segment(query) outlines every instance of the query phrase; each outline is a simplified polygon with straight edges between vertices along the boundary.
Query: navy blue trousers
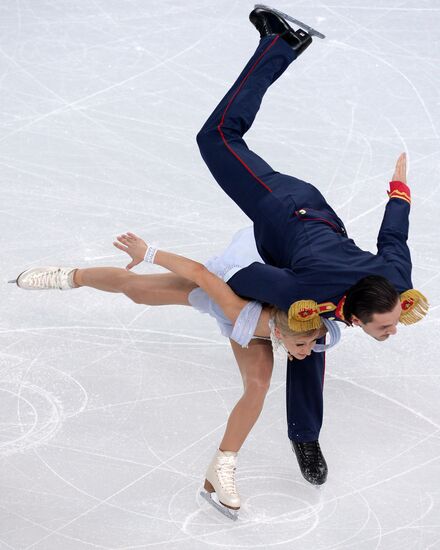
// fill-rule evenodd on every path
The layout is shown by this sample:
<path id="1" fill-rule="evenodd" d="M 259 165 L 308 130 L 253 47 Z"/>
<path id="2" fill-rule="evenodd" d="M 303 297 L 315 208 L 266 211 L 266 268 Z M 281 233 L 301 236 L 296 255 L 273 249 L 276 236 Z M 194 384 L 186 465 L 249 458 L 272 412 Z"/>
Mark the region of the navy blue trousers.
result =
<path id="1" fill-rule="evenodd" d="M 293 241 L 286 249 L 284 225 L 288 222 L 297 206 L 304 204 L 317 209 L 330 209 L 324 198 L 314 186 L 296 178 L 277 172 L 255 153 L 249 149 L 242 137 L 253 123 L 266 90 L 284 71 L 295 58 L 295 53 L 281 38 L 272 36 L 264 38 L 236 81 L 205 123 L 196 138 L 203 158 L 212 174 L 222 188 L 253 222 L 258 249 L 265 262 L 280 267 L 291 267 Z M 296 441 L 310 441 L 318 439 L 323 417 L 323 384 L 325 365 L 324 353 L 314 353 L 302 361 L 288 361 L 286 392 L 288 431 L 289 438 Z"/>

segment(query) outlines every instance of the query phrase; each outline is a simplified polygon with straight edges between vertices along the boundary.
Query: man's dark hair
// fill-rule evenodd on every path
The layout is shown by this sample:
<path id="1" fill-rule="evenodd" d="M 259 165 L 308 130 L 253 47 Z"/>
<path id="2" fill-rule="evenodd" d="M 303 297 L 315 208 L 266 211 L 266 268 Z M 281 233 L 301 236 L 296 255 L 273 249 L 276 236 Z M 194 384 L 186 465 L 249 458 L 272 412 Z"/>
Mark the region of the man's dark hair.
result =
<path id="1" fill-rule="evenodd" d="M 348 290 L 343 309 L 344 317 L 349 322 L 354 314 L 358 318 L 365 324 L 371 321 L 374 313 L 385 313 L 394 309 L 399 298 L 399 294 L 395 288 L 385 277 L 372 275 L 361 279 L 353 286 Z"/>

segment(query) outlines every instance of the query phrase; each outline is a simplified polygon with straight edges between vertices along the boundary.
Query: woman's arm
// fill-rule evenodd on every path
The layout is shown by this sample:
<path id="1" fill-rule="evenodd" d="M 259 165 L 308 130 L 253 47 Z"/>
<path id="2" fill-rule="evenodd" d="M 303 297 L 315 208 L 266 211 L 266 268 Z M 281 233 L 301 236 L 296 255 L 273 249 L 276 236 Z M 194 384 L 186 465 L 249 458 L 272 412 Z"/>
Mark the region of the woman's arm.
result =
<path id="1" fill-rule="evenodd" d="M 209 271 L 200 263 L 180 255 L 158 250 L 154 259 L 154 263 L 161 266 L 178 275 L 192 281 L 209 295 L 221 308 L 230 321 L 234 324 L 243 307 L 249 302 L 241 298 L 221 279 Z M 117 237 L 117 242 L 113 243 L 115 247 L 127 253 L 133 259 L 125 268 L 130 269 L 144 260 L 148 247 L 147 243 L 132 233 L 127 233 Z"/>

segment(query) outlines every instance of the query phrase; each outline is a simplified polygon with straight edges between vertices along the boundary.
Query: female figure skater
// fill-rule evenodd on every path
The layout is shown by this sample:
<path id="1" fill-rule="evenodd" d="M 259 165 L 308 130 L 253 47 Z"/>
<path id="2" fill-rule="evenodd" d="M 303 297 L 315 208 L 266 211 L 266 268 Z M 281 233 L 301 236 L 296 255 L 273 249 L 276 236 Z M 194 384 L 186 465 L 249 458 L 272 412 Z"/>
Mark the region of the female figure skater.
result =
<path id="1" fill-rule="evenodd" d="M 242 376 L 244 389 L 243 394 L 231 412 L 223 438 L 207 471 L 204 487 L 208 494 L 215 492 L 219 501 L 227 509 L 220 507 L 221 511 L 233 519 L 237 516 L 228 510 L 239 510 L 240 498 L 235 485 L 235 472 L 238 452 L 261 412 L 270 381 L 273 365 L 272 345 L 283 348 L 291 359 L 301 360 L 315 352 L 321 352 L 336 344 L 341 336 L 337 323 L 321 318 L 320 328 L 297 333 L 291 330 L 287 313 L 254 301 L 245 300 L 235 294 L 225 281 L 243 267 L 261 259 L 257 251 L 252 226 L 238 232 L 222 255 L 209 259 L 206 266 L 187 258 L 148 246 L 143 240 L 132 233 L 119 235 L 113 245 L 128 254 L 132 259 L 125 269 L 108 267 L 85 268 L 47 267 L 37 267 L 26 270 L 15 281 L 20 288 L 31 290 L 56 289 L 67 290 L 84 286 L 115 293 L 123 293 L 135 303 L 149 305 L 190 305 L 204 313 L 208 313 L 216 319 L 223 335 L 228 336 Z M 158 264 L 172 273 L 140 275 L 129 271 L 143 261 Z M 328 330 L 330 334 L 330 345 L 317 344 L 317 340 L 325 336 Z"/>

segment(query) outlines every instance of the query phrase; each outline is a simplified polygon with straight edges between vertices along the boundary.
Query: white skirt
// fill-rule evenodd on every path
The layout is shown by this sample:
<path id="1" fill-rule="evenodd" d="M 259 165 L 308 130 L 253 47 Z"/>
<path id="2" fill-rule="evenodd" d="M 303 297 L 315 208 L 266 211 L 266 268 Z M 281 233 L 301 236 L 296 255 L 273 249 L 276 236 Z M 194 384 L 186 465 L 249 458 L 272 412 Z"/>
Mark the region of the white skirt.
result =
<path id="1" fill-rule="evenodd" d="M 257 250 L 254 234 L 253 226 L 249 226 L 238 231 L 233 237 L 230 243 L 227 247 L 220 255 L 211 258 L 204 264 L 208 269 L 223 279 L 226 283 L 235 273 L 254 262 L 264 263 Z"/>
<path id="2" fill-rule="evenodd" d="M 204 264 L 209 271 L 220 277 L 226 282 L 236 273 L 240 270 L 254 262 L 264 263 L 257 250 L 254 234 L 253 226 L 249 226 L 238 231 L 233 237 L 231 242 L 228 246 L 220 255 L 210 258 Z M 216 320 L 223 335 L 230 337 L 233 329 L 233 325 L 225 315 L 219 306 L 200 288 L 196 288 L 189 293 L 188 300 L 192 307 L 203 313 L 207 313 Z"/>

